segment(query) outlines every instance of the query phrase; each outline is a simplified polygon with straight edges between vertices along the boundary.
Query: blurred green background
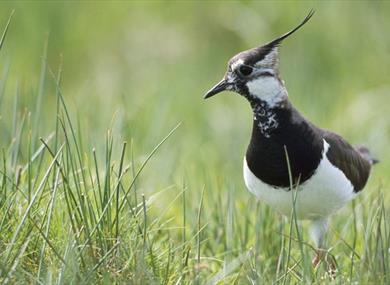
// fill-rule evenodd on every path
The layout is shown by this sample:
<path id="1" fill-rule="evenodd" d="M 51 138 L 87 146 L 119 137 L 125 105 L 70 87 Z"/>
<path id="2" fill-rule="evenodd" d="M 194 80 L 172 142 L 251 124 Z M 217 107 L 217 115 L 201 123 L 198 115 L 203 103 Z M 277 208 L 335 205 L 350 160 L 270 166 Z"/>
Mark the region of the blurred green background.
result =
<path id="1" fill-rule="evenodd" d="M 27 142 L 22 140 L 20 146 L 15 146 L 15 135 L 22 119 L 27 114 L 24 136 L 32 131 L 35 146 L 39 145 L 39 137 L 45 138 L 56 129 L 56 86 L 51 72 L 56 74 L 61 63 L 63 71 L 61 87 L 72 119 L 78 129 L 85 156 L 91 158 L 92 149 L 96 148 L 98 157 L 103 160 L 107 129 L 112 129 L 117 160 L 123 140 L 131 143 L 136 165 L 140 165 L 151 150 L 174 126 L 181 122 L 181 126 L 163 146 L 142 173 L 139 192 L 150 196 L 163 189 L 168 189 L 153 202 L 152 213 L 166 212 L 168 218 L 174 217 L 169 226 L 176 230 L 182 223 L 182 204 L 171 200 L 186 186 L 188 224 L 196 234 L 196 215 L 201 193 L 204 188 L 204 223 L 210 222 L 204 238 L 211 240 L 202 247 L 202 254 L 211 257 L 222 255 L 223 228 L 225 224 L 231 222 L 223 207 L 232 202 L 227 197 L 234 197 L 235 221 L 255 221 L 255 201 L 245 188 L 242 176 L 242 160 L 249 140 L 252 123 L 250 107 L 244 99 L 233 93 L 222 94 L 207 101 L 202 100 L 204 93 L 224 76 L 227 60 L 238 52 L 267 42 L 298 24 L 313 7 L 317 12 L 303 29 L 284 42 L 280 50 L 281 76 L 285 81 L 291 100 L 297 109 L 317 125 L 338 132 L 353 144 L 366 144 L 382 162 L 377 165 L 363 197 L 380 195 L 378 189 L 382 190 L 387 202 L 390 196 L 386 191 L 389 185 L 390 155 L 388 148 L 390 141 L 390 2 L 359 2 L 355 1 L 311 2 L 265 1 L 151 2 L 60 2 L 0 2 L 0 27 L 4 27 L 11 11 L 15 10 L 5 43 L 0 53 L 0 88 L 6 88 L 0 100 L 0 147 L 9 153 L 19 147 L 21 164 L 29 158 Z M 228 245 L 230 232 L 226 232 L 226 250 L 236 250 L 243 234 L 236 233 L 233 247 Z M 47 71 L 40 84 L 42 62 L 47 41 Z M 44 86 L 40 105 L 39 93 L 40 85 Z M 351 215 L 348 206 L 344 211 L 344 218 Z M 340 227 L 346 223 L 342 216 L 338 221 Z M 249 248 L 250 240 L 242 242 L 244 248 Z M 125 161 L 130 161 L 132 156 L 128 153 Z"/>
<path id="2" fill-rule="evenodd" d="M 343 135 L 353 144 L 365 143 L 382 162 L 376 167 L 371 184 L 376 185 L 388 182 L 390 126 L 389 70 L 390 66 L 390 3 L 384 2 L 250 2 L 97 2 L 13 2 L 1 4 L 0 18 L 3 27 L 12 9 L 15 13 L 4 47 L 0 54 L 1 73 L 8 74 L 5 94 L 1 104 L 2 145 L 7 147 L 12 139 L 12 115 L 16 92 L 20 93 L 16 107 L 22 111 L 26 107 L 39 122 L 38 136 L 46 137 L 54 129 L 56 114 L 54 110 L 56 101 L 54 80 L 48 71 L 40 112 L 36 114 L 36 101 L 44 44 L 48 41 L 48 68 L 55 73 L 63 60 L 63 92 L 73 118 L 79 123 L 87 153 L 94 147 L 102 150 L 106 130 L 112 127 L 118 144 L 133 140 L 135 155 L 141 160 L 174 125 L 183 122 L 179 129 L 144 173 L 145 192 L 185 180 L 197 190 L 204 186 L 206 177 L 212 176 L 230 183 L 247 197 L 241 174 L 242 158 L 249 140 L 251 125 L 251 113 L 246 101 L 232 93 L 222 94 L 206 102 L 202 98 L 203 94 L 223 76 L 228 59 L 237 52 L 264 43 L 285 32 L 301 21 L 312 7 L 317 13 L 306 27 L 284 42 L 281 48 L 281 74 L 286 83 L 291 101 L 304 115 L 318 125 L 331 129 Z"/>

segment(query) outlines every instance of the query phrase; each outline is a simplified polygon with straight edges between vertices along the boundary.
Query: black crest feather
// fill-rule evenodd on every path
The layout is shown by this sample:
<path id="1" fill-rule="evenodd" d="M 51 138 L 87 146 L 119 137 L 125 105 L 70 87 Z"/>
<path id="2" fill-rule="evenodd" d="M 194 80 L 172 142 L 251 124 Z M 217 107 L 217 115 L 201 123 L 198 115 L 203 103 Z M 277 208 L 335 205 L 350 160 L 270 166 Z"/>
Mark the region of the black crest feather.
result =
<path id="1" fill-rule="evenodd" d="M 279 46 L 282 41 L 298 30 L 305 24 L 308 22 L 315 12 L 312 8 L 309 13 L 301 23 L 293 29 L 279 37 L 275 39 L 269 43 L 264 46 L 265 47 L 274 48 L 272 47 Z"/>
<path id="2" fill-rule="evenodd" d="M 260 61 L 276 47 L 278 47 L 283 40 L 295 32 L 299 29 L 306 23 L 307 23 L 314 13 L 314 10 L 312 9 L 302 22 L 297 26 L 293 29 L 279 37 L 266 44 L 262 46 L 256 47 L 240 53 L 234 56 L 230 61 L 230 63 L 234 62 L 239 59 L 241 59 L 248 65 L 252 65 Z"/>

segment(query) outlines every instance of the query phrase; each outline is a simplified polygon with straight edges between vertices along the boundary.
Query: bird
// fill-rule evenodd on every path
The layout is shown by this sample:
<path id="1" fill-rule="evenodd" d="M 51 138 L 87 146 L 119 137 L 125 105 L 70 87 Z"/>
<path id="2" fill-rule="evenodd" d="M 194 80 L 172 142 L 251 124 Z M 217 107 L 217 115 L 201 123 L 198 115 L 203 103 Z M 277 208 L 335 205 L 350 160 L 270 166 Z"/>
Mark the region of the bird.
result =
<path id="1" fill-rule="evenodd" d="M 222 80 L 205 93 L 204 99 L 209 98 L 224 91 L 231 91 L 239 94 L 249 102 L 253 113 L 252 133 L 243 162 L 243 174 L 246 188 L 261 201 L 286 216 L 290 216 L 294 209 L 297 220 L 310 220 L 309 234 L 315 245 L 315 256 L 313 260 L 313 266 L 317 267 L 327 253 L 325 238 L 331 216 L 353 199 L 364 189 L 370 175 L 372 166 L 376 161 L 365 146 L 354 147 L 338 134 L 318 127 L 303 116 L 292 104 L 289 98 L 285 83 L 282 79 L 279 69 L 279 49 L 282 42 L 306 24 L 315 12 L 312 9 L 300 24 L 288 32 L 263 45 L 238 53 L 229 60 L 227 70 Z M 337 262 L 330 260 L 330 270 L 336 270 Z M 296 188 L 295 199 L 291 193 Z"/>

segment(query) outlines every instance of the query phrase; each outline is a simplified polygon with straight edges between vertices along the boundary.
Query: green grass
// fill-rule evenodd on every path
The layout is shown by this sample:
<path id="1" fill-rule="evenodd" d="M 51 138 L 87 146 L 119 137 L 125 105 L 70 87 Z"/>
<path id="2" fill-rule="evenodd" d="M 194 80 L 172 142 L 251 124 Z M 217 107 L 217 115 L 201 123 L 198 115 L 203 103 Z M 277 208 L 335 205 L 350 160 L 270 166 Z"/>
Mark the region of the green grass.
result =
<path id="1" fill-rule="evenodd" d="M 333 3 L 328 5 L 316 3 L 286 4 L 240 2 L 199 4 L 189 3 L 85 4 L 2 4 L 0 23 L 4 31 L 0 44 L 0 260 L 0 284 L 310 284 L 390 284 L 390 222 L 388 185 L 390 131 L 388 85 L 389 39 L 385 36 L 390 25 L 390 5 L 383 3 Z M 249 106 L 238 96 L 223 94 L 206 103 L 202 101 L 202 94 L 222 76 L 227 58 L 238 51 L 267 40 L 295 25 L 312 6 L 317 10 L 312 22 L 281 48 L 282 73 L 294 104 L 315 123 L 341 133 L 353 143 L 365 142 L 381 160 L 364 192 L 332 219 L 327 241 L 331 253 L 337 260 L 339 270 L 334 281 L 329 277 L 324 266 L 314 270 L 311 265 L 314 250 L 307 234 L 307 223 L 296 221 L 293 211 L 290 217 L 283 217 L 253 197 L 245 188 L 241 174 L 242 158 L 250 134 L 251 120 Z M 13 7 L 16 11 L 9 26 L 7 20 Z"/>

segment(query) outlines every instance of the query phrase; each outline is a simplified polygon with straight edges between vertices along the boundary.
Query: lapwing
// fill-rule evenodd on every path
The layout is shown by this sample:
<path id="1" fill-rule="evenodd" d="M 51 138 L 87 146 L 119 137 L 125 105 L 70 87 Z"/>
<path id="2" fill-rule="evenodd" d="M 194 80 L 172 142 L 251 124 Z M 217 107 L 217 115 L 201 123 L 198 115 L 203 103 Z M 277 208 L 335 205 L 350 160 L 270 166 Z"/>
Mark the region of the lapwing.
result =
<path id="1" fill-rule="evenodd" d="M 372 159 L 367 147 L 353 147 L 342 137 L 330 131 L 318 127 L 305 118 L 294 108 L 289 99 L 287 90 L 279 72 L 279 56 L 278 51 L 282 41 L 302 27 L 313 15 L 312 10 L 297 27 L 266 44 L 239 53 L 229 60 L 227 72 L 221 81 L 206 93 L 205 98 L 209 98 L 223 91 L 234 91 L 248 100 L 253 112 L 253 124 L 251 137 L 243 163 L 243 172 L 246 188 L 259 199 L 284 215 L 290 216 L 294 207 L 296 217 L 301 220 L 311 220 L 309 232 L 317 250 L 313 263 L 316 267 L 323 257 L 326 250 L 324 238 L 328 227 L 329 217 L 357 196 L 366 184 L 370 174 L 371 167 L 376 161 Z M 291 189 L 298 189 L 294 200 Z"/>

